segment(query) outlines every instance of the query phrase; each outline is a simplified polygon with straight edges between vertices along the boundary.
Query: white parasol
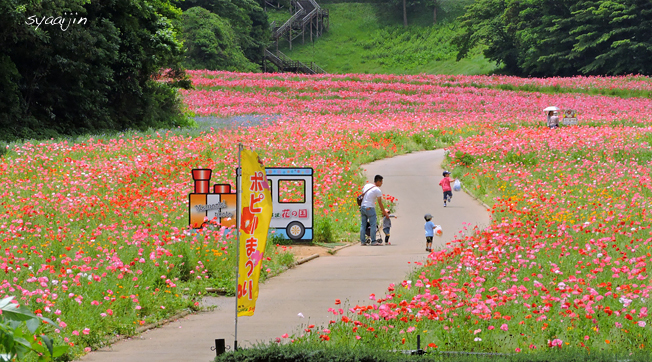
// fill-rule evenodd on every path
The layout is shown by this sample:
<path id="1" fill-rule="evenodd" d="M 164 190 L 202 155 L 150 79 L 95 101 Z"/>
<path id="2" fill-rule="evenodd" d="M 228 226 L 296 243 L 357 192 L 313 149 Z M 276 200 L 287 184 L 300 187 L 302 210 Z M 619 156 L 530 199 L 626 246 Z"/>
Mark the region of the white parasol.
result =
<path id="1" fill-rule="evenodd" d="M 549 107 L 548 107 L 543 110 L 545 112 L 554 111 L 558 111 L 561 109 L 555 106 L 551 106 Z"/>

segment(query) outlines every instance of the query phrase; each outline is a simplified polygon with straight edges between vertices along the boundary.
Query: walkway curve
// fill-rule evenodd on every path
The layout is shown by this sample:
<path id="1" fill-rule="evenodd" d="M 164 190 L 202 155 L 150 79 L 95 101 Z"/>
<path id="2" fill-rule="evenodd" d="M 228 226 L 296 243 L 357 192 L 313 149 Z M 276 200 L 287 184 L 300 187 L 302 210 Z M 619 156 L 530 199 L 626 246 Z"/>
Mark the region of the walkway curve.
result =
<path id="1" fill-rule="evenodd" d="M 308 324 L 325 325 L 335 316 L 328 312 L 329 307 L 338 308 L 334 303 L 336 299 L 342 299 L 342 307 L 369 304 L 369 294 L 384 295 L 389 284 L 401 282 L 415 265 L 414 261 L 423 261 L 426 256 L 423 226 L 425 213 L 431 213 L 436 224 L 442 225 L 444 236 L 435 240 L 442 246 L 467 226 L 469 230 L 475 225 L 482 227 L 489 225 L 490 217 L 485 207 L 464 192 L 455 192 L 452 202 L 447 208 L 443 207 L 441 188 L 437 185 L 442 176 L 443 149 L 402 155 L 365 165 L 365 174 L 370 181 L 376 173 L 384 176 L 383 192 L 398 198 L 397 219 L 393 219 L 391 245 L 378 247 L 356 245 L 342 250 L 333 256 L 319 258 L 285 272 L 261 285 L 256 311 L 254 317 L 240 317 L 238 325 L 238 346 L 249 346 L 259 341 L 268 341 L 287 333 L 298 332 Z M 80 360 L 97 362 L 102 361 L 140 362 L 145 361 L 209 361 L 216 355 L 211 349 L 216 338 L 225 338 L 227 345 L 233 345 L 234 333 L 234 298 L 211 298 L 217 307 L 215 311 L 190 315 L 157 329 L 151 330 L 131 339 L 118 342 L 110 347 L 86 355 Z"/>

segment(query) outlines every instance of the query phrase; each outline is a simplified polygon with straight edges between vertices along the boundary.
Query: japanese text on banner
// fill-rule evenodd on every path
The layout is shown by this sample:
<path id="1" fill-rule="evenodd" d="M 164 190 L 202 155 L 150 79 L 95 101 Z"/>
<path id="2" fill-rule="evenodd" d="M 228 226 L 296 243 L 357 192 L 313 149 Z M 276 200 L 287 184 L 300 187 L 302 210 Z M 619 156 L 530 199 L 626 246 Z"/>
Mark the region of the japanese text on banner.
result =
<path id="1" fill-rule="evenodd" d="M 254 314 L 256 301 L 258 297 L 258 284 L 272 213 L 272 204 L 270 190 L 264 167 L 259 163 L 257 154 L 249 150 L 242 150 L 241 186 L 242 190 L 241 196 L 240 231 L 239 249 L 240 247 L 238 286 L 237 285 L 238 316 L 250 316 Z"/>

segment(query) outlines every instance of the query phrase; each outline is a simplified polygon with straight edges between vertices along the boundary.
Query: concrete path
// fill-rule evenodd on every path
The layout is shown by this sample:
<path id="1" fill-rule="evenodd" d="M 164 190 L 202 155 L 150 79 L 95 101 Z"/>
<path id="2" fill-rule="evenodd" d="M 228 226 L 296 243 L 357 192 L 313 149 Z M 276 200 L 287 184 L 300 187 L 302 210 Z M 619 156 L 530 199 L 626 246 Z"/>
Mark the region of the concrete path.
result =
<path id="1" fill-rule="evenodd" d="M 485 227 L 490 223 L 489 214 L 483 206 L 463 192 L 454 193 L 452 203 L 444 209 L 441 188 L 437 185 L 442 176 L 443 149 L 394 157 L 366 165 L 365 173 L 370 181 L 376 173 L 384 176 L 383 192 L 398 198 L 397 219 L 393 219 L 392 235 L 389 246 L 354 246 L 343 249 L 333 256 L 321 257 L 299 266 L 269 280 L 260 287 L 256 311 L 254 317 L 240 317 L 238 325 L 238 346 L 248 346 L 260 341 L 269 341 L 285 333 L 294 334 L 309 324 L 324 325 L 335 318 L 327 309 L 369 304 L 369 294 L 384 296 L 390 283 L 400 283 L 415 266 L 413 262 L 425 260 L 424 213 L 431 213 L 436 224 L 441 224 L 445 234 L 433 242 L 443 245 L 469 224 Z M 210 350 L 215 338 L 225 338 L 227 345 L 233 346 L 234 334 L 234 298 L 212 298 L 217 307 L 215 311 L 191 315 L 128 340 L 118 342 L 111 347 L 85 355 L 81 361 L 119 361 L 124 362 L 163 361 L 210 361 L 216 354 Z M 342 306 L 335 306 L 334 299 L 342 299 Z"/>

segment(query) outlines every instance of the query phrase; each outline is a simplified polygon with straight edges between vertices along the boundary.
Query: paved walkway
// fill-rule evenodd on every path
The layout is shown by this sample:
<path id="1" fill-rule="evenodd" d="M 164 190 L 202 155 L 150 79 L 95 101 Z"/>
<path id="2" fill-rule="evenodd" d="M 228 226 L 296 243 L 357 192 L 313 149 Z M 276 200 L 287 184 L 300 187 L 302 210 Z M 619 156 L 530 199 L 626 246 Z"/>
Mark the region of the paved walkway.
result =
<path id="1" fill-rule="evenodd" d="M 490 223 L 489 214 L 483 206 L 463 192 L 454 193 L 453 201 L 447 208 L 443 207 L 441 188 L 437 185 L 442 176 L 443 149 L 394 157 L 366 165 L 366 177 L 371 180 L 376 173 L 384 176 L 383 192 L 398 198 L 397 219 L 393 219 L 391 246 L 353 246 L 339 251 L 335 256 L 321 257 L 299 266 L 269 280 L 261 286 L 256 311 L 254 317 L 240 317 L 238 327 L 238 346 L 247 346 L 260 341 L 268 341 L 287 333 L 292 334 L 307 324 L 326 325 L 334 316 L 326 310 L 334 306 L 335 299 L 341 299 L 344 305 L 369 304 L 369 294 L 384 295 L 389 284 L 402 281 L 415 264 L 410 262 L 422 261 L 426 258 L 423 214 L 431 213 L 436 224 L 443 225 L 444 237 L 434 239 L 443 246 L 469 223 L 483 227 Z M 119 361 L 124 362 L 163 361 L 210 361 L 216 354 L 210 350 L 215 338 L 225 338 L 227 345 L 233 346 L 234 332 L 234 298 L 212 298 L 217 307 L 215 311 L 191 315 L 128 340 L 121 341 L 108 348 L 85 355 L 81 361 Z"/>

